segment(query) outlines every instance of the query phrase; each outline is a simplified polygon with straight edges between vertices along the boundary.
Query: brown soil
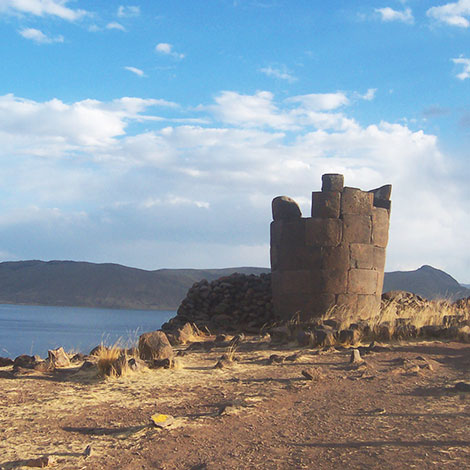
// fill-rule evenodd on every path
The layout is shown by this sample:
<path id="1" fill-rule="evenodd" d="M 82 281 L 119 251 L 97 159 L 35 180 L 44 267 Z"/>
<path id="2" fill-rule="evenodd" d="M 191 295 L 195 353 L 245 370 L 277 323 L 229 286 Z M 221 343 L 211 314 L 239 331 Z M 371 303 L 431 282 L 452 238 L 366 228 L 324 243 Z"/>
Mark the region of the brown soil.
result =
<path id="1" fill-rule="evenodd" d="M 224 349 L 205 352 L 192 351 L 181 358 L 182 368 L 175 370 L 151 370 L 116 379 L 99 379 L 90 374 L 70 369 L 51 375 L 37 373 L 14 377 L 7 368 L 0 369 L 0 469 L 25 468 L 26 459 L 52 455 L 56 461 L 54 469 L 164 469 L 168 470 L 231 469 L 459 469 L 468 468 L 470 460 L 470 393 L 455 392 L 454 383 L 470 380 L 470 345 L 456 343 L 403 343 L 364 356 L 365 364 L 349 365 L 349 350 L 318 351 L 294 348 L 276 348 L 257 341 L 239 348 L 235 356 L 238 360 L 221 369 L 213 369 Z M 171 428 L 161 429 L 150 425 L 150 417 L 156 413 L 170 414 L 176 418 Z M 289 356 L 295 352 L 301 353 L 295 361 L 268 364 L 269 355 Z M 93 450 L 87 459 L 82 453 L 89 444 Z M 311 372 L 314 380 L 307 380 L 302 373 L 305 369 Z"/>

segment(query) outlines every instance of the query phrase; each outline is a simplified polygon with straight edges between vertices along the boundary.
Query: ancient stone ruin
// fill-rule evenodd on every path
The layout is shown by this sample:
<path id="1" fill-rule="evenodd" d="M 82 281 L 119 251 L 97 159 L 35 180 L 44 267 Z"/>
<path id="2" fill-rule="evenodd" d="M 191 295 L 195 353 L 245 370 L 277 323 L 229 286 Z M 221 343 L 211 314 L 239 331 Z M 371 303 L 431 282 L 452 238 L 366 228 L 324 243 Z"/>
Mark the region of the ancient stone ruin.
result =
<path id="1" fill-rule="evenodd" d="M 378 313 L 381 300 L 391 204 L 390 200 L 391 184 L 369 191 L 344 186 L 343 174 L 324 174 L 322 178 L 322 190 L 312 193 L 312 216 L 304 219 L 296 202 L 285 196 L 277 197 L 272 201 L 273 221 L 271 225 L 271 259 L 273 303 L 276 316 L 286 320 L 298 313 L 301 320 L 311 320 L 322 316 L 332 309 L 346 310 L 356 318 L 367 318 Z"/>

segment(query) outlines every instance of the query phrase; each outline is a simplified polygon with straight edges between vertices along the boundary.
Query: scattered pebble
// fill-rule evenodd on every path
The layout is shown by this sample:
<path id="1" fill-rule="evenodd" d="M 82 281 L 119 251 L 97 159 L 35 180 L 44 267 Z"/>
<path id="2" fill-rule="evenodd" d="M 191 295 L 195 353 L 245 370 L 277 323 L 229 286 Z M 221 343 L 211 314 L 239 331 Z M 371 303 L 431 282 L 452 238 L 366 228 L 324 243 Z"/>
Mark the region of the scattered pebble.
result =
<path id="1" fill-rule="evenodd" d="M 151 420 L 154 425 L 159 428 L 165 428 L 171 426 L 175 420 L 173 416 L 169 415 L 159 414 L 158 413 L 151 416 Z"/>
<path id="2" fill-rule="evenodd" d="M 358 349 L 353 349 L 351 353 L 350 362 L 352 364 L 358 364 L 363 362 L 363 360 Z"/>
<path id="3" fill-rule="evenodd" d="M 461 392 L 470 392 L 470 383 L 462 382 L 457 382 L 454 387 L 456 391 Z"/>

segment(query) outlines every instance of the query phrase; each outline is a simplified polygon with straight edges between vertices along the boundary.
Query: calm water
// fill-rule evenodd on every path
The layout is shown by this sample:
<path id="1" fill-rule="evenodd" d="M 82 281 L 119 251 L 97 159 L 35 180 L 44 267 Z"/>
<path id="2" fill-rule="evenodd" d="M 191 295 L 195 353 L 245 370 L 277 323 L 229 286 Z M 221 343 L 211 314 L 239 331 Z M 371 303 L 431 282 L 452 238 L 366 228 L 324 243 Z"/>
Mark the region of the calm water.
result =
<path id="1" fill-rule="evenodd" d="M 122 310 L 70 307 L 29 306 L 0 304 L 0 356 L 15 357 L 21 354 L 38 354 L 42 357 L 47 357 L 47 350 L 62 346 L 67 350 L 88 353 L 92 348 L 101 343 L 110 345 L 119 340 L 125 345 L 134 344 L 139 335 L 144 332 L 159 329 L 161 325 L 177 313 L 172 311 Z"/>

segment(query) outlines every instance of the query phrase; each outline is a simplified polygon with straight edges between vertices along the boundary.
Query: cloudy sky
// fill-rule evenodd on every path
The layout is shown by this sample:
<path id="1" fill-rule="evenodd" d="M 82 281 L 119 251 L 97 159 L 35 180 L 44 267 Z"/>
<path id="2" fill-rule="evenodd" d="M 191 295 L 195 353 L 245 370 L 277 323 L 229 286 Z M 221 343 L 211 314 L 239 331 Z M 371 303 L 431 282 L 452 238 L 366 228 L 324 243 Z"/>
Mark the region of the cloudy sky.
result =
<path id="1" fill-rule="evenodd" d="M 311 192 L 320 189 L 322 172 L 343 172 L 347 185 L 368 189 L 393 183 L 392 223 L 386 270 L 409 270 L 427 263 L 447 271 L 461 282 L 470 282 L 470 164 L 470 0 L 407 0 L 325 1 L 305 0 L 156 0 L 141 2 L 74 0 L 0 0 L 0 162 L 0 260 L 65 259 L 120 263 L 141 268 L 186 267 L 269 266 L 270 203 L 274 196 L 285 194 L 297 199 L 305 215 L 309 216 Z"/>

